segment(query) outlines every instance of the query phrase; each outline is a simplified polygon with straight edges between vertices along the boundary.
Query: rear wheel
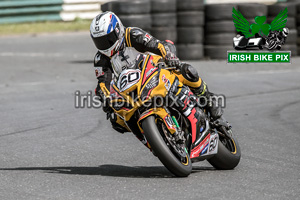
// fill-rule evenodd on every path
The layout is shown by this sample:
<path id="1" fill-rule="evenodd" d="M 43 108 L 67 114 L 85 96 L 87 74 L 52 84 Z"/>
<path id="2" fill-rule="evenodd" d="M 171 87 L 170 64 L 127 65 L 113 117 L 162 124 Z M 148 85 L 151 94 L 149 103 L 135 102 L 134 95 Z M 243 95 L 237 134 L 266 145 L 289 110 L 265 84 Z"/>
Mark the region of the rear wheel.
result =
<path id="1" fill-rule="evenodd" d="M 175 175 L 181 177 L 187 177 L 191 172 L 192 168 L 192 164 L 188 153 L 180 151 L 180 148 L 174 147 L 174 143 L 170 142 L 168 136 L 164 130 L 164 123 L 159 123 L 160 120 L 155 120 L 155 116 L 149 116 L 142 122 L 142 126 L 145 135 L 152 149 L 155 153 L 159 159 L 164 165 L 167 169 Z"/>
<path id="2" fill-rule="evenodd" d="M 210 159 L 208 159 L 208 162 L 217 169 L 226 170 L 234 169 L 238 164 L 240 160 L 241 155 L 241 151 L 237 140 L 233 135 L 231 139 L 223 137 L 220 136 L 218 146 L 218 152 L 215 156 Z"/>

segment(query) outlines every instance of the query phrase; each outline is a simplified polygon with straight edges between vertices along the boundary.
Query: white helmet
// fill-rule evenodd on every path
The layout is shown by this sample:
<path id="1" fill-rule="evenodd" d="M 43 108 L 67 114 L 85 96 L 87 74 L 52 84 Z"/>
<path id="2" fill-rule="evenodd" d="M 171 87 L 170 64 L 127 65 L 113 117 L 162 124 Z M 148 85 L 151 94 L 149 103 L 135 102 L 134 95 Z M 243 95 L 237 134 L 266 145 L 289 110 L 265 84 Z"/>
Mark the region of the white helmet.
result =
<path id="1" fill-rule="evenodd" d="M 289 33 L 289 29 L 287 28 L 283 28 L 282 33 L 283 36 L 286 37 L 287 37 Z"/>
<path id="2" fill-rule="evenodd" d="M 125 30 L 123 25 L 120 20 L 113 12 L 108 11 L 101 14 L 100 14 L 94 18 L 90 26 L 90 30 L 91 36 L 95 45 L 100 52 L 105 55 L 109 57 L 113 56 L 119 49 L 124 39 Z"/>

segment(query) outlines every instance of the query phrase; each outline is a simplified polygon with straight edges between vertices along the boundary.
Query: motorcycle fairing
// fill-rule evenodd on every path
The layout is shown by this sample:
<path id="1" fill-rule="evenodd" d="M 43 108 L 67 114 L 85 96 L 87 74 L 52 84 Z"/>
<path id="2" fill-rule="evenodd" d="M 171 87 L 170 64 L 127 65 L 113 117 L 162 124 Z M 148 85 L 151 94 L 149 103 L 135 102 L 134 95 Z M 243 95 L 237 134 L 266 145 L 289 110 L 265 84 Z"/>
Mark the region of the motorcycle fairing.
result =
<path id="1" fill-rule="evenodd" d="M 122 71 L 117 82 L 117 87 L 121 93 L 122 92 L 126 91 L 129 89 L 131 91 L 135 89 L 136 89 L 137 85 L 135 85 L 139 82 L 141 75 L 141 71 L 138 69 L 127 69 Z"/>
<path id="2" fill-rule="evenodd" d="M 190 157 L 192 158 L 203 157 L 215 154 L 217 154 L 218 150 L 218 142 L 219 142 L 218 138 L 218 134 L 213 132 L 212 133 L 208 133 L 205 137 L 200 143 L 199 145 L 198 145 L 194 148 L 191 151 Z"/>
<path id="3" fill-rule="evenodd" d="M 163 121 L 170 132 L 172 134 L 174 134 L 176 131 L 176 126 L 168 112 L 163 108 L 152 108 L 148 110 L 141 114 L 140 118 L 138 120 L 138 125 L 142 133 L 144 132 L 141 126 L 141 124 L 142 120 L 152 115 L 159 116 Z"/>
<path id="4" fill-rule="evenodd" d="M 209 145 L 210 135 L 209 133 L 204 139 L 204 140 L 201 141 L 200 144 L 191 150 L 191 158 L 193 158 L 198 157 L 201 152 L 202 154 L 204 149 L 205 151 L 205 148 Z"/>
<path id="5" fill-rule="evenodd" d="M 113 103 L 113 108 L 118 111 L 122 110 L 120 109 L 126 110 L 128 111 L 132 109 L 132 105 L 127 103 L 125 98 L 120 94 L 113 81 L 110 86 L 110 95 L 112 102 L 110 103 Z"/>
<path id="6" fill-rule="evenodd" d="M 159 69 L 154 65 L 153 60 L 154 59 L 150 56 L 147 56 L 144 62 L 143 67 L 142 78 L 143 76 L 142 81 L 142 87 L 143 87 L 147 79 L 150 78 L 153 73 Z"/>
<path id="7" fill-rule="evenodd" d="M 159 84 L 163 81 L 162 78 L 163 75 L 165 80 L 167 80 L 169 84 L 173 84 L 175 77 L 170 71 L 164 69 L 160 69 L 154 66 L 153 56 L 148 55 L 143 62 L 141 69 L 128 69 L 123 71 L 118 78 L 117 82 L 111 82 L 111 92 L 115 94 L 115 96 L 120 96 L 123 98 L 111 98 L 111 106 L 117 114 L 123 117 L 125 121 L 129 121 L 135 112 L 139 107 L 152 99 L 153 97 L 158 96 L 164 97 L 167 95 L 168 91 L 164 84 Z M 110 96 L 110 92 L 106 91 L 106 96 Z M 123 104 L 127 106 L 117 106 Z M 106 85 L 103 84 L 101 88 Z"/>
<path id="8" fill-rule="evenodd" d="M 214 132 L 214 133 L 211 134 L 210 139 L 208 150 L 207 155 L 210 155 L 217 154 L 218 150 L 219 135 L 218 134 Z M 202 153 L 201 156 L 204 156 Z"/>

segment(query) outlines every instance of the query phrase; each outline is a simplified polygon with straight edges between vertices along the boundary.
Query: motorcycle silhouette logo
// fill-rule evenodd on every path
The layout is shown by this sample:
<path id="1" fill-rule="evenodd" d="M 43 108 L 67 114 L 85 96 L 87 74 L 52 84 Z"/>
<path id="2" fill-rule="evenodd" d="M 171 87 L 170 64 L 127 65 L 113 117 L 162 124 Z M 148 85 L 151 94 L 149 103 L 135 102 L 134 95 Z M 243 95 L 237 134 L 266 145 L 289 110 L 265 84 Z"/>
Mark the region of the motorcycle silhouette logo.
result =
<path id="1" fill-rule="evenodd" d="M 269 50 L 280 50 L 282 45 L 284 45 L 290 30 L 286 27 L 288 12 L 287 7 L 279 13 L 270 24 L 266 23 L 266 16 L 255 16 L 255 23 L 250 24 L 240 12 L 233 8 L 232 12 L 233 20 L 235 26 L 238 33 L 236 37 L 233 38 L 233 45 L 236 50 L 255 49 L 261 49 L 265 48 Z"/>

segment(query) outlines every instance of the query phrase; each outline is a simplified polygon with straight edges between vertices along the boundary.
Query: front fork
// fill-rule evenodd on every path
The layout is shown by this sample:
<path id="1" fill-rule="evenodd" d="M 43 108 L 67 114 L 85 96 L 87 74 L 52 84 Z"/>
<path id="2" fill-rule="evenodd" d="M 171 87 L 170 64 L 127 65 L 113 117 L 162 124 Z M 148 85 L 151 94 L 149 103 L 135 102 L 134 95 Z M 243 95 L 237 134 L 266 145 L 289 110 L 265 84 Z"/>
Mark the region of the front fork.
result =
<path id="1" fill-rule="evenodd" d="M 175 117 L 171 116 L 170 112 L 169 111 L 166 107 L 162 107 L 160 108 L 152 108 L 142 113 L 139 119 L 138 120 L 138 125 L 141 132 L 142 133 L 144 133 L 144 131 L 141 126 L 141 122 L 146 118 L 152 115 L 153 115 L 160 118 L 166 126 L 171 135 L 174 135 L 176 141 L 185 142 L 184 133 L 179 126 L 177 121 Z"/>

